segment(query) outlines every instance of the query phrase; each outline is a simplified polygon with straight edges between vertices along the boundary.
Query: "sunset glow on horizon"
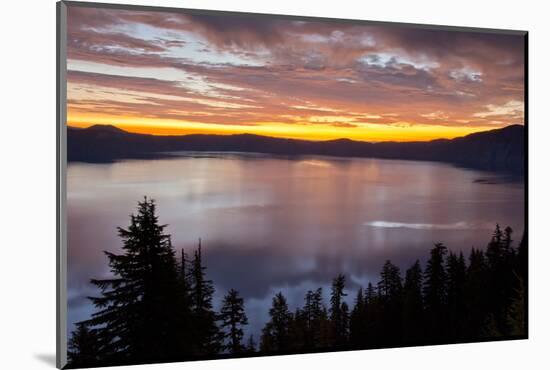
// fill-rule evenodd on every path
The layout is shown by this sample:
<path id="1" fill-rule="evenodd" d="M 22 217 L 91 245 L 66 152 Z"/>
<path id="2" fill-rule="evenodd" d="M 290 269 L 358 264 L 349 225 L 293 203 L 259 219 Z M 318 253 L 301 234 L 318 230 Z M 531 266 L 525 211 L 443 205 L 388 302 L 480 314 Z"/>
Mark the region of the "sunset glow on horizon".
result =
<path id="1" fill-rule="evenodd" d="M 68 7 L 67 62 L 67 125 L 84 128 L 95 124 L 114 125 L 126 131 L 159 135 L 212 134 L 251 134 L 312 140 L 328 140 L 342 138 L 367 141 L 413 141 L 456 137 L 524 122 L 524 40 L 522 35 L 434 30 L 390 25 L 376 25 L 307 20 L 234 14 L 193 14 L 76 7 Z"/>

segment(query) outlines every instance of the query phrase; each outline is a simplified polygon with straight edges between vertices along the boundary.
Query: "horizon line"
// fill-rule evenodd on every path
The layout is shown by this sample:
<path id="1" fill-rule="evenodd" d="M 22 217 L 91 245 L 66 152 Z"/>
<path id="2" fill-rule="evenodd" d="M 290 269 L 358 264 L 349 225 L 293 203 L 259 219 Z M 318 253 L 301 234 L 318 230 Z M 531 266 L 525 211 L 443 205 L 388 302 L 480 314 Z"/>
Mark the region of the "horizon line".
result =
<path id="1" fill-rule="evenodd" d="M 432 138 L 424 140 L 401 140 L 397 139 L 393 140 L 363 140 L 344 137 L 340 137 L 328 139 L 311 139 L 280 135 L 282 136 L 252 133 L 248 132 L 232 133 L 215 133 L 201 132 L 179 133 L 168 134 L 144 132 L 129 130 L 114 124 L 103 124 L 99 123 L 90 125 L 85 127 L 81 126 L 76 126 L 66 122 L 66 126 L 73 129 L 84 130 L 94 127 L 103 127 L 107 128 L 111 127 L 130 134 L 144 135 L 162 137 L 183 137 L 195 135 L 210 136 L 230 136 L 247 135 L 261 137 L 301 141 L 318 142 L 327 142 L 347 140 L 347 141 L 369 143 L 412 142 L 430 142 L 440 140 L 450 140 L 468 136 L 477 133 L 487 132 L 499 130 L 514 126 L 526 127 L 524 123 L 516 123 L 500 127 L 496 127 L 492 129 L 474 130 L 471 132 L 464 135 L 459 135 L 451 137 L 446 137 Z"/>

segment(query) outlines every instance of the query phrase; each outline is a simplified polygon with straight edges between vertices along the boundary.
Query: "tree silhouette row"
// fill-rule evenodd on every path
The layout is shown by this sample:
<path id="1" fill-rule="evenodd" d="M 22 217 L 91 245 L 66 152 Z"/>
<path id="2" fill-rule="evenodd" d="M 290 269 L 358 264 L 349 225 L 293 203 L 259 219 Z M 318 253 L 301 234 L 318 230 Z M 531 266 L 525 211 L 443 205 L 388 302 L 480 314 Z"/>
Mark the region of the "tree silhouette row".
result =
<path id="1" fill-rule="evenodd" d="M 84 367 L 177 361 L 228 356 L 287 353 L 476 341 L 487 339 L 526 337 L 526 321 L 527 247 L 524 238 L 514 247 L 511 228 L 502 229 L 497 225 L 485 251 L 472 248 L 467 261 L 463 254 L 450 251 L 441 243 L 432 248 L 424 269 L 418 260 L 402 275 L 400 269 L 389 260 L 383 265 L 378 283 L 359 288 L 354 294 L 352 308 L 348 306 L 345 275 L 339 275 L 333 280 L 327 307 L 321 287 L 307 292 L 302 306 L 291 312 L 285 297 L 280 291 L 273 298 L 268 321 L 263 328 L 258 346 L 251 335 L 245 341 L 244 328 L 248 323 L 243 298 L 233 288 L 224 296 L 219 313 L 213 309 L 214 284 L 207 277 L 200 243 L 190 259 L 184 252 L 177 259 L 165 226 L 159 224 L 154 201 L 145 198 L 138 206 L 137 214 L 131 216 L 130 225 L 127 229 L 117 228 L 123 243 L 122 254 L 106 253 L 113 278 L 90 280 L 102 294 L 89 298 L 96 309 L 89 319 L 78 323 L 69 342 L 69 367 Z"/>

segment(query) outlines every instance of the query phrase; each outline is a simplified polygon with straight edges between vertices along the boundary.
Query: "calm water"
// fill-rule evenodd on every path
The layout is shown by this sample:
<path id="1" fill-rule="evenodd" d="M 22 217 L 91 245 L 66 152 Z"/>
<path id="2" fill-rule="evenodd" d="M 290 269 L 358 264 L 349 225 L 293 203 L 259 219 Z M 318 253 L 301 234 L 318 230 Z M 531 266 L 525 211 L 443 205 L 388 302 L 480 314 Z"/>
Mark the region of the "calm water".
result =
<path id="1" fill-rule="evenodd" d="M 115 227 L 128 225 L 129 215 L 136 209 L 136 202 L 146 196 L 156 199 L 161 223 L 167 224 L 175 248 L 191 252 L 201 237 L 207 270 L 216 287 L 216 300 L 231 288 L 237 289 L 245 297 L 251 332 L 257 335 L 266 318 L 272 295 L 281 289 L 287 296 L 292 309 L 302 302 L 306 289 L 323 286 L 328 297 L 330 280 L 341 271 L 347 275 L 349 291 L 376 279 L 384 260 L 390 259 L 404 270 L 418 258 L 424 259 L 434 242 L 443 242 L 452 250 L 469 250 L 472 246 L 485 247 L 495 223 L 512 226 L 518 240 L 523 230 L 524 202 L 522 182 L 501 178 L 495 174 L 458 168 L 444 164 L 426 162 L 318 157 L 291 159 L 239 154 L 188 154 L 173 159 L 124 161 L 111 164 L 89 164 L 71 163 L 68 168 L 69 323 L 89 317 L 92 308 L 85 297 L 95 293 L 89 283 L 89 278 L 108 276 L 107 261 L 102 250 L 119 251 L 121 246 Z"/>

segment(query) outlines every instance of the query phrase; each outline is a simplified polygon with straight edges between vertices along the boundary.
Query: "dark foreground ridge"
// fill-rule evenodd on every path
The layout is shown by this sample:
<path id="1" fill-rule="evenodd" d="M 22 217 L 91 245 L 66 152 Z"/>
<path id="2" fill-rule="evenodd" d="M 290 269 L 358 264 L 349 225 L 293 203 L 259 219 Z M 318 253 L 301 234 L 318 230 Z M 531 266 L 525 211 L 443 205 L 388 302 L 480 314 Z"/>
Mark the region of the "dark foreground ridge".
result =
<path id="1" fill-rule="evenodd" d="M 342 139 L 327 141 L 312 141 L 276 138 L 249 134 L 229 135 L 210 135 L 160 136 L 130 133 L 113 126 L 95 125 L 85 129 L 67 127 L 67 144 L 68 161 L 93 162 L 111 162 L 119 159 L 154 158 L 169 156 L 167 152 L 182 151 L 251 152 L 280 155 L 296 156 L 303 155 L 325 155 L 343 157 L 360 157 L 394 159 L 435 161 L 450 163 L 457 165 L 487 170 L 521 173 L 524 171 L 524 127 L 520 125 L 513 125 L 498 129 L 476 133 L 453 139 L 441 139 L 424 142 L 388 142 L 372 143 Z"/>

